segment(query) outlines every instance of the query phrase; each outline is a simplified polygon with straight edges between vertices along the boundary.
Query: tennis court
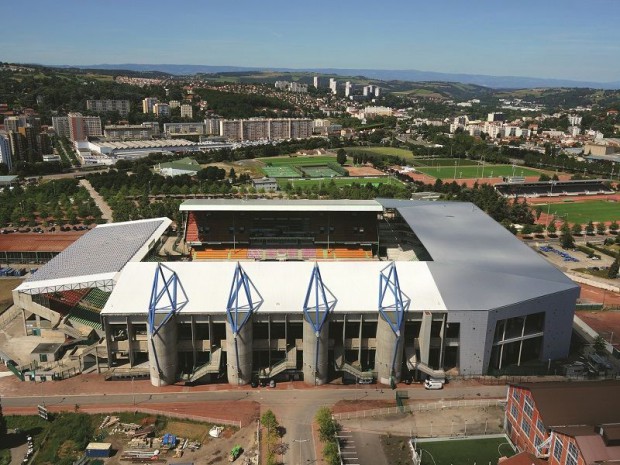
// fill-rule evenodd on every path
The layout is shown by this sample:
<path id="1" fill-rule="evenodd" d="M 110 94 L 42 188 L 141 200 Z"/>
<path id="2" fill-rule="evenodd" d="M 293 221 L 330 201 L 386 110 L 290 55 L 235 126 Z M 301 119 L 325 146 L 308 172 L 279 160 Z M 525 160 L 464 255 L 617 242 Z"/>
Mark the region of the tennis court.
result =
<path id="1" fill-rule="evenodd" d="M 322 166 L 318 165 L 319 166 L 299 166 L 298 168 L 302 170 L 305 175 L 312 178 L 324 178 L 337 177 L 341 175 L 327 166 Z"/>
<path id="2" fill-rule="evenodd" d="M 280 178 L 298 178 L 303 177 L 301 173 L 291 166 L 265 166 L 261 168 L 264 173 L 267 177 Z"/>
<path id="3" fill-rule="evenodd" d="M 336 156 L 284 156 L 282 157 L 275 157 L 259 158 L 260 161 L 267 165 L 274 166 L 296 166 L 325 165 L 331 162 L 336 162 Z"/>

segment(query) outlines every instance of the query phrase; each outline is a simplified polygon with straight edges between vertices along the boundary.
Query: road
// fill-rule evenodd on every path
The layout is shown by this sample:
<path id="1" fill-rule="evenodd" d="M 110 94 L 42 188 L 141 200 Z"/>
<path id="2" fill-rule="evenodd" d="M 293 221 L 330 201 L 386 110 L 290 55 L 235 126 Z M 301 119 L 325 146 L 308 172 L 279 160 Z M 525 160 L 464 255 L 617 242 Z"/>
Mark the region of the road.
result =
<path id="1" fill-rule="evenodd" d="M 83 179 L 79 182 L 82 187 L 86 188 L 92 198 L 95 202 L 97 206 L 102 213 L 102 219 L 106 220 L 107 223 L 112 222 L 113 214 L 111 209 L 107 203 L 103 198 L 93 187 L 87 179 Z"/>
<path id="2" fill-rule="evenodd" d="M 279 422 L 287 430 L 283 441 L 290 445 L 284 460 L 286 464 L 298 464 L 301 449 L 302 463 L 313 462 L 317 460 L 311 429 L 312 419 L 317 409 L 322 406 L 330 406 L 341 400 L 393 400 L 394 392 L 389 389 L 382 389 L 378 387 L 342 389 L 327 388 L 303 389 L 291 389 L 282 384 L 275 389 L 265 388 L 246 390 L 230 390 L 202 392 L 175 392 L 161 393 L 156 391 L 149 393 L 134 393 L 130 392 L 107 394 L 86 394 L 54 395 L 2 396 L 2 407 L 32 407 L 43 402 L 49 407 L 62 405 L 73 406 L 131 404 L 135 401 L 137 405 L 147 406 L 154 403 L 170 403 L 208 401 L 223 401 L 246 400 L 260 402 L 262 411 L 270 409 L 274 412 Z M 461 386 L 456 382 L 441 391 L 427 391 L 419 385 L 408 388 L 410 400 L 431 400 L 473 398 L 500 398 L 506 395 L 506 386 Z"/>

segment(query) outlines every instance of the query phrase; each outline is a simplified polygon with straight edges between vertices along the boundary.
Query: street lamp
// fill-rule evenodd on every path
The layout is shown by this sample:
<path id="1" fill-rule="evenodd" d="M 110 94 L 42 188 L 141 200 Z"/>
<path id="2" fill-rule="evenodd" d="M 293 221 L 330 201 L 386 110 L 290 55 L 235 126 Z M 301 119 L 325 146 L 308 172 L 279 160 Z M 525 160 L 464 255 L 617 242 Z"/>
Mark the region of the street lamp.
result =
<path id="1" fill-rule="evenodd" d="M 549 198 L 548 204 L 547 215 L 547 219 L 546 228 L 548 228 L 549 222 L 549 218 L 550 208 L 551 202 Z M 556 183 L 555 181 L 552 181 L 550 182 L 551 186 L 550 193 L 550 197 L 552 197 L 553 193 L 553 187 L 554 187 Z"/>

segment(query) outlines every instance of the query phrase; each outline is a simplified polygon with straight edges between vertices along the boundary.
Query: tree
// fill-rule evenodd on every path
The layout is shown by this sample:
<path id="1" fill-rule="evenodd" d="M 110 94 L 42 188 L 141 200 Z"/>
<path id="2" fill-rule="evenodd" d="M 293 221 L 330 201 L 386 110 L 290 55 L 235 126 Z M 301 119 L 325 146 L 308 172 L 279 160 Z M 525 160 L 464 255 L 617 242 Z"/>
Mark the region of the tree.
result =
<path id="1" fill-rule="evenodd" d="M 546 229 L 547 229 L 548 234 L 553 236 L 556 234 L 557 230 L 556 225 L 555 227 L 555 222 L 552 220 L 548 225 Z"/>
<path id="2" fill-rule="evenodd" d="M 9 170 L 8 166 L 4 163 L 0 163 L 0 175 L 7 175 L 9 174 Z"/>
<path id="3" fill-rule="evenodd" d="M 596 231 L 597 229 L 597 234 L 601 235 L 605 235 L 606 231 L 606 227 L 604 223 L 605 222 L 600 222 L 597 224 Z"/>
<path id="4" fill-rule="evenodd" d="M 336 425 L 332 418 L 331 410 L 327 407 L 320 407 L 316 414 L 315 419 L 319 426 L 319 430 L 320 440 L 324 442 L 329 441 L 333 439 L 337 431 Z"/>
<path id="5" fill-rule="evenodd" d="M 619 254 L 614 261 L 610 266 L 608 270 L 608 278 L 613 279 L 617 278 L 620 270 L 620 254 Z"/>
<path id="6" fill-rule="evenodd" d="M 569 227 L 567 223 L 564 223 L 561 230 L 560 240 L 561 246 L 565 249 L 569 249 L 574 248 L 575 244 L 573 236 Z"/>
<path id="7" fill-rule="evenodd" d="M 336 160 L 341 166 L 345 164 L 347 159 L 347 155 L 345 150 L 341 148 L 337 151 L 337 155 Z"/>
<path id="8" fill-rule="evenodd" d="M 586 226 L 585 230 L 587 235 L 593 235 L 595 230 L 595 229 L 594 225 L 592 221 L 589 221 Z"/>
<path id="9" fill-rule="evenodd" d="M 605 352 L 606 348 L 606 341 L 599 335 L 594 339 L 593 343 L 593 347 L 596 353 L 598 354 L 602 354 Z"/>
<path id="10" fill-rule="evenodd" d="M 572 234 L 575 235 L 581 235 L 583 228 L 582 224 L 576 223 L 572 225 Z"/>
<path id="11" fill-rule="evenodd" d="M 619 228 L 618 222 L 614 220 L 611 224 L 610 223 L 609 229 L 612 233 L 616 234 Z"/>

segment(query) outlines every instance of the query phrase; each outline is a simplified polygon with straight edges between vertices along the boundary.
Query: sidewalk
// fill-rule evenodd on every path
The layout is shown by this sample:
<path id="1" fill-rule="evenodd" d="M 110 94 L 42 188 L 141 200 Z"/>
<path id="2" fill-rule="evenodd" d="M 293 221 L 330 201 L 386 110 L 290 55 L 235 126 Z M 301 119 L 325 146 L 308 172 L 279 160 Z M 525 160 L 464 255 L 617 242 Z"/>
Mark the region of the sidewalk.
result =
<path id="1" fill-rule="evenodd" d="M 108 223 L 112 222 L 113 214 L 111 209 L 107 203 L 103 198 L 93 187 L 88 180 L 83 179 L 78 182 L 82 187 L 86 188 L 92 198 L 102 213 L 102 218 Z"/>

